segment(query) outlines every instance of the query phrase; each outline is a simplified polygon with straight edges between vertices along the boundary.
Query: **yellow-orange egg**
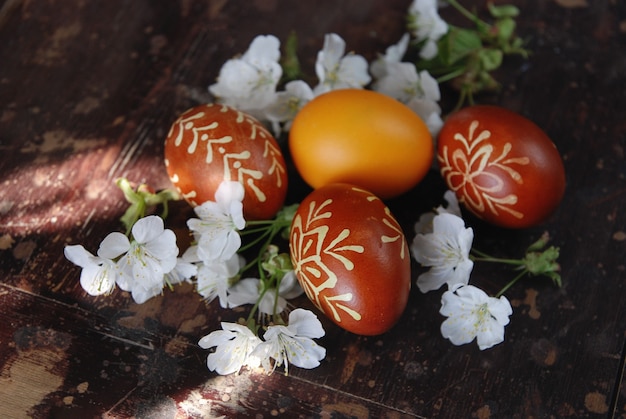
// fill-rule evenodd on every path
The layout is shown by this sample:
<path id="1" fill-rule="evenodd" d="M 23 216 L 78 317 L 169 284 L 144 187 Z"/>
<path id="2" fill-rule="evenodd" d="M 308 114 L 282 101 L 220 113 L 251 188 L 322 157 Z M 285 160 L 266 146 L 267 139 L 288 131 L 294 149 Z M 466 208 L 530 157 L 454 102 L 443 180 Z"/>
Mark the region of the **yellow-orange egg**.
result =
<path id="1" fill-rule="evenodd" d="M 298 172 L 307 183 L 314 188 L 337 182 L 345 182 L 367 189 L 382 198 L 395 197 L 409 190 L 421 181 L 431 167 L 433 156 L 433 142 L 427 127 L 420 117 L 409 108 L 395 99 L 373 91 L 356 89 L 341 89 L 322 94 L 305 105 L 294 119 L 289 138 L 289 149 Z"/>

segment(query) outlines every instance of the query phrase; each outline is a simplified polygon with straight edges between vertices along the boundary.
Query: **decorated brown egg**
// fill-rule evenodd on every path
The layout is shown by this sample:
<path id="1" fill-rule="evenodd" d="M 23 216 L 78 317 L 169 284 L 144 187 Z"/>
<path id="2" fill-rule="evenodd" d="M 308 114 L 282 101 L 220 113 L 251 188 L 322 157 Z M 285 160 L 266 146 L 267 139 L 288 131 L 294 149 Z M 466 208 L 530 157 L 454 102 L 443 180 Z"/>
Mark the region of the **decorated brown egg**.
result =
<path id="1" fill-rule="evenodd" d="M 390 329 L 399 319 L 407 304 L 411 281 L 409 251 L 402 229 L 387 206 L 376 196 L 370 192 L 348 184 L 337 184 L 325 185 L 315 190 L 302 201 L 292 222 L 290 237 L 290 252 L 296 275 L 308 298 L 327 316 L 339 326 L 353 333 L 363 335 L 378 335 Z"/>
<path id="2" fill-rule="evenodd" d="M 438 160 L 442 176 L 450 189 L 454 192 L 462 205 L 477 216 L 490 223 L 507 228 L 525 228 L 535 226 L 546 220 L 559 205 L 565 192 L 566 180 L 563 162 L 555 145 L 543 130 L 533 122 L 519 114 L 497 106 L 477 105 L 464 108 L 448 117 L 438 137 Z"/>
<path id="3" fill-rule="evenodd" d="M 165 142 L 165 164 L 171 181 L 185 199 L 194 207 L 206 201 L 215 200 L 214 194 L 222 181 L 238 181 L 244 186 L 245 194 L 243 205 L 245 219 L 271 219 L 283 205 L 287 189 L 287 174 L 285 162 L 279 146 L 269 131 L 257 120 L 251 116 L 226 105 L 216 104 L 205 104 L 186 110 L 172 125 Z"/>

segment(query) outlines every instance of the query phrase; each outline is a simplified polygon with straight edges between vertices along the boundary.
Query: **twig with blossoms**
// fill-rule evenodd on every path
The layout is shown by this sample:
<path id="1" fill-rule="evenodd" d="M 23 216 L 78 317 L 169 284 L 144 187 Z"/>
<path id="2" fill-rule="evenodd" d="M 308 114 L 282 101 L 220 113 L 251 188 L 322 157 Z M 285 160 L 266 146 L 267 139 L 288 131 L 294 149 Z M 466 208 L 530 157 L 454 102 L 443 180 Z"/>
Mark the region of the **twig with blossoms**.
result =
<path id="1" fill-rule="evenodd" d="M 174 231 L 165 228 L 163 218 L 149 213 L 159 206 L 163 207 L 162 217 L 166 215 L 168 200 L 180 199 L 180 195 L 170 189 L 154 193 L 145 183 L 134 188 L 127 179 L 117 179 L 117 183 L 130 205 L 121 220 L 128 230 L 127 234 L 112 231 L 101 243 L 96 256 L 87 251 L 82 245 L 67 246 L 64 251 L 67 259 L 82 268 L 80 284 L 92 296 L 111 294 L 116 286 L 130 292 L 134 301 L 140 304 L 161 293 L 165 285 L 170 287 L 184 281 L 195 282 L 196 290 L 208 303 L 217 298 L 221 307 L 225 309 L 252 304 L 248 317 L 236 323 L 221 322 L 222 330 L 212 332 L 200 339 L 199 346 L 208 349 L 215 348 L 207 359 L 207 368 L 220 374 L 239 372 L 244 365 L 253 368 L 262 366 L 269 374 L 283 364 L 287 373 L 289 364 L 304 368 L 315 368 L 325 356 L 325 349 L 312 340 L 325 335 L 321 323 L 312 312 L 300 308 L 290 311 L 287 300 L 300 296 L 303 292 L 295 276 L 289 255 L 280 251 L 274 241 L 287 236 L 298 205 L 285 206 L 272 220 L 246 221 L 243 215 L 244 188 L 239 182 L 223 181 L 215 192 L 215 201 L 208 201 L 194 208 L 196 216 L 188 220 L 187 224 L 194 240 L 180 258 Z M 257 256 L 247 263 L 242 255 L 258 251 Z M 257 272 L 258 278 L 244 277 L 248 272 Z"/>
<path id="2" fill-rule="evenodd" d="M 425 121 L 432 135 L 436 135 L 443 124 L 439 105 L 440 95 L 438 82 L 425 70 L 418 72 L 414 63 L 401 62 L 410 42 L 408 33 L 395 45 L 390 46 L 384 55 L 369 64 L 363 56 L 346 51 L 346 42 L 336 32 L 324 35 L 323 47 L 317 54 L 314 71 L 319 83 L 312 87 L 304 80 L 296 77 L 304 76 L 295 51 L 297 40 L 293 34 L 287 39 L 285 55 L 281 62 L 280 43 L 274 35 L 259 35 L 253 39 L 247 51 L 241 56 L 227 61 L 220 70 L 217 82 L 208 87 L 218 102 L 237 107 L 241 111 L 246 112 L 271 125 L 276 136 L 289 130 L 293 120 L 302 107 L 317 96 L 333 90 L 349 88 L 362 89 L 371 84 L 372 89 L 395 98 L 408 106 Z"/>
<path id="3" fill-rule="evenodd" d="M 125 291 L 129 291 L 135 303 L 142 303 L 161 293 L 164 286 L 171 287 L 175 284 L 190 280 L 196 273 L 196 267 L 178 257 L 179 251 L 173 231 L 165 228 L 162 217 L 147 214 L 159 205 L 163 207 L 162 215 L 167 215 L 167 201 L 181 199 L 176 191 L 168 189 L 155 193 L 147 185 L 142 184 L 134 188 L 128 180 L 122 178 L 116 181 L 130 205 L 121 220 L 126 228 L 126 233 L 114 232 L 108 234 L 100 244 L 96 257 L 80 245 L 70 245 L 65 247 L 64 254 L 68 260 L 82 268 L 80 280 L 80 284 L 87 293 L 92 296 L 107 295 L 114 290 L 116 285 Z"/>
<path id="4" fill-rule="evenodd" d="M 244 187 L 238 182 L 224 181 L 219 186 L 215 194 L 215 201 L 208 201 L 194 209 L 198 218 L 189 219 L 188 225 L 194 236 L 194 242 L 182 258 L 197 265 L 197 291 L 209 302 L 218 297 L 221 308 L 234 308 L 244 305 L 252 305 L 247 318 L 241 319 L 236 323 L 222 322 L 222 330 L 212 332 L 200 339 L 199 345 L 206 349 L 216 348 L 207 358 L 207 368 L 220 374 L 239 372 L 245 366 L 255 368 L 262 365 L 269 374 L 283 363 L 287 374 L 289 363 L 304 368 L 314 368 L 325 355 L 325 350 L 311 339 L 324 336 L 324 332 L 320 322 L 312 312 L 302 309 L 291 311 L 286 319 L 288 305 L 287 300 L 301 295 L 303 291 L 296 279 L 289 255 L 281 252 L 275 242 L 278 237 L 287 236 L 298 205 L 284 206 L 272 220 L 245 221 L 243 214 Z M 242 255 L 256 252 L 256 256 L 246 264 Z M 255 272 L 259 277 L 243 277 L 248 272 Z"/>
<path id="5" fill-rule="evenodd" d="M 516 54 L 526 58 L 529 53 L 523 46 L 523 40 L 515 35 L 516 24 L 515 18 L 520 12 L 514 5 L 496 5 L 488 2 L 488 10 L 494 22 L 489 23 L 478 17 L 477 13 L 469 11 L 456 0 L 414 0 L 409 9 L 408 18 L 408 27 L 413 35 L 418 46 L 420 59 L 416 63 L 419 69 L 428 71 L 437 77 L 439 83 L 451 81 L 453 86 L 461 92 L 456 108 L 460 108 L 467 99 L 470 104 L 474 104 L 473 95 L 479 92 L 498 89 L 499 84 L 493 77 L 491 73 L 502 65 L 504 55 Z M 457 27 L 446 23 L 439 15 L 438 8 L 440 4 L 451 6 L 474 25 L 472 29 Z"/>
<path id="6" fill-rule="evenodd" d="M 546 248 L 549 238 L 547 233 L 528 247 L 523 258 L 519 259 L 497 258 L 486 254 L 472 247 L 474 235 L 472 229 L 466 227 L 456 197 L 450 190 L 443 196 L 448 203 L 447 207 L 440 206 L 433 211 L 422 216 L 415 226 L 416 233 L 411 246 L 412 255 L 422 266 L 431 268 L 418 276 L 417 287 L 424 293 L 441 288 L 445 283 L 448 289 L 442 296 L 442 306 L 439 313 L 449 318 L 441 324 L 442 335 L 456 345 L 468 343 L 476 339 L 481 351 L 504 341 L 504 327 L 508 324 L 512 309 L 510 303 L 503 294 L 520 279 L 528 275 L 545 275 L 552 279 L 556 286 L 561 286 L 560 267 L 558 263 L 559 248 L 552 246 Z M 515 266 L 520 272 L 493 297 L 488 296 L 485 292 L 469 283 L 470 278 L 475 262 L 501 263 Z"/>

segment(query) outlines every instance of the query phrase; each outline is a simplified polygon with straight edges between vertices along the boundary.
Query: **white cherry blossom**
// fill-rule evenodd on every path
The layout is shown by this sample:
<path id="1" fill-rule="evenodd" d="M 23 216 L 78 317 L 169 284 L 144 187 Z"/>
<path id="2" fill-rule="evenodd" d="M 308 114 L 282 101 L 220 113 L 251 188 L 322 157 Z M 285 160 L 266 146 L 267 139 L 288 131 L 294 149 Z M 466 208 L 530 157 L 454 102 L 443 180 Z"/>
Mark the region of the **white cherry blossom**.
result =
<path id="1" fill-rule="evenodd" d="M 214 352 L 208 355 L 207 360 L 207 365 L 208 369 L 222 375 L 227 375 L 233 373 L 238 373 L 242 367 L 247 366 L 252 368 L 256 368 L 260 365 L 259 358 L 251 355 L 253 351 L 261 342 L 260 338 L 251 331 L 248 327 L 235 323 L 222 322 L 221 326 L 223 330 L 214 331 L 200 339 L 199 346 L 205 349 L 216 347 Z"/>
<path id="2" fill-rule="evenodd" d="M 346 43 L 339 35 L 333 33 L 325 35 L 323 49 L 318 52 L 315 68 L 316 74 L 319 80 L 319 84 L 314 89 L 315 96 L 333 90 L 345 88 L 361 88 L 370 82 L 371 78 L 368 73 L 368 64 L 364 57 L 354 54 L 345 54 Z"/>
<path id="3" fill-rule="evenodd" d="M 326 350 L 317 344 L 313 339 L 322 337 L 325 333 L 320 321 L 311 311 L 303 309 L 297 309 L 290 312 L 287 326 L 277 325 L 269 326 L 263 336 L 264 342 L 258 345 L 253 354 L 257 356 L 266 371 L 271 373 L 277 366 L 285 365 L 285 372 L 288 373 L 288 367 L 289 363 L 299 367 L 309 369 L 317 367 L 326 354 Z"/>
<path id="4" fill-rule="evenodd" d="M 409 8 L 409 19 L 413 30 L 413 34 L 416 38 L 418 42 L 424 42 L 420 52 L 420 56 L 425 59 L 432 59 L 438 54 L 438 48 L 436 43 L 448 30 L 448 24 L 439 16 L 438 9 L 437 0 L 414 0 Z"/>
<path id="5" fill-rule="evenodd" d="M 120 250 L 127 246 L 127 252 L 117 261 L 120 272 L 117 283 L 123 290 L 130 291 L 135 301 L 139 304 L 160 293 L 163 287 L 165 275 L 169 273 L 176 266 L 178 253 L 178 248 L 176 244 L 176 237 L 172 230 L 165 229 L 163 221 L 159 216 L 148 216 L 138 220 L 131 229 L 133 240 L 129 241 L 124 235 L 112 233 L 108 236 L 111 240 L 111 248 L 116 247 Z"/>
<path id="6" fill-rule="evenodd" d="M 285 90 L 277 93 L 274 101 L 268 107 L 265 112 L 266 118 L 272 123 L 274 132 L 276 136 L 280 135 L 282 130 L 289 131 L 294 118 L 303 106 L 313 99 L 314 95 L 313 91 L 307 83 L 301 80 L 289 81 L 285 86 Z M 280 124 L 283 124 L 282 129 Z"/>
<path id="7" fill-rule="evenodd" d="M 476 338 L 479 347 L 482 351 L 500 343 L 504 340 L 504 328 L 509 322 L 509 317 L 512 313 L 512 308 L 509 301 L 503 295 L 499 298 L 489 297 L 483 290 L 471 285 L 466 285 L 445 292 L 442 296 L 442 306 L 439 313 L 448 317 L 441 325 L 441 332 L 444 338 L 449 339 L 453 344 L 458 345 L 469 343 Z"/>
<path id="8" fill-rule="evenodd" d="M 417 234 L 412 242 L 411 249 L 413 256 L 422 266 L 431 267 L 429 271 L 420 275 L 417 280 L 417 285 L 421 292 L 425 293 L 429 291 L 439 289 L 443 284 L 447 284 L 450 290 L 458 286 L 467 284 L 473 267 L 473 262 L 469 257 L 473 239 L 473 230 L 465 227 L 463 219 L 455 215 L 447 213 L 442 213 L 435 216 L 433 220 L 433 232 L 426 234 Z"/>
<path id="9" fill-rule="evenodd" d="M 234 254 L 227 260 L 200 261 L 196 264 L 197 268 L 196 283 L 197 292 L 209 302 L 213 301 L 217 297 L 219 300 L 220 305 L 223 309 L 228 307 L 228 291 L 232 284 L 236 279 L 240 269 L 244 266 L 245 262 L 242 256 L 238 254 Z M 188 248 L 188 252 L 192 252 L 197 251 L 197 248 L 193 247 Z"/>
<path id="10" fill-rule="evenodd" d="M 245 220 L 243 216 L 243 200 L 245 191 L 241 183 L 233 181 L 224 181 L 219 186 L 215 194 L 216 201 L 207 201 L 194 209 L 199 218 L 192 218 L 187 221 L 187 225 L 193 233 L 198 247 L 197 251 L 199 259 L 205 262 L 217 260 L 228 260 L 237 252 L 241 245 L 241 238 L 238 231 L 245 227 Z"/>
<path id="11" fill-rule="evenodd" d="M 247 51 L 240 57 L 230 59 L 222 66 L 216 83 L 209 86 L 209 91 L 218 98 L 219 102 L 223 103 L 262 119 L 264 108 L 270 104 L 275 98 L 276 87 L 282 75 L 282 68 L 279 62 L 280 56 L 280 41 L 274 35 L 258 35 L 251 43 Z"/>

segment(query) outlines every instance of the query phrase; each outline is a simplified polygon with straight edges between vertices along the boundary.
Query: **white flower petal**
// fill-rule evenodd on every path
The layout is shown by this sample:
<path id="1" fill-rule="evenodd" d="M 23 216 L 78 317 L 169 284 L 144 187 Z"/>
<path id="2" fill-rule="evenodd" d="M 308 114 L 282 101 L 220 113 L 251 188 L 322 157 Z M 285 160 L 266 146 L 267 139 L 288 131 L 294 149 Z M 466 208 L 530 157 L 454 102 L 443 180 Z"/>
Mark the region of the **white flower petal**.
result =
<path id="1" fill-rule="evenodd" d="M 161 294 L 163 288 L 162 284 L 158 284 L 148 288 L 141 286 L 134 286 L 131 292 L 131 295 L 136 304 L 143 304 L 149 299 L 156 296 Z"/>
<path id="2" fill-rule="evenodd" d="M 159 261 L 161 268 L 164 273 L 168 273 L 176 266 L 179 250 L 176 244 L 176 236 L 172 230 L 167 229 L 158 236 L 143 246 L 145 252 L 153 258 Z"/>
<path id="3" fill-rule="evenodd" d="M 116 277 L 117 275 L 115 267 L 111 261 L 103 261 L 100 265 L 93 264 L 85 266 L 81 272 L 80 283 L 83 289 L 90 295 L 95 296 L 107 294 L 113 291 L 116 283 Z"/>
<path id="4" fill-rule="evenodd" d="M 128 238 L 123 234 L 119 232 L 113 232 L 108 234 L 101 243 L 97 252 L 99 257 L 110 259 L 114 259 L 127 252 L 130 248 L 130 242 Z"/>
<path id="5" fill-rule="evenodd" d="M 311 311 L 299 308 L 292 311 L 289 315 L 289 323 L 288 328 L 296 335 L 311 338 L 319 338 L 325 335 L 325 332 L 317 316 Z"/>
<path id="6" fill-rule="evenodd" d="M 458 317 L 451 317 L 444 321 L 441 326 L 441 332 L 443 337 L 450 340 L 453 344 L 458 346 L 469 343 L 477 336 L 473 332 L 472 323 L 472 319 L 468 318 L 463 318 L 456 316 Z"/>
<path id="7" fill-rule="evenodd" d="M 226 212 L 230 207 L 230 203 L 234 201 L 241 202 L 243 201 L 245 193 L 245 189 L 241 183 L 236 181 L 222 181 L 218 187 L 215 193 L 215 200 Z"/>
<path id="8" fill-rule="evenodd" d="M 301 368 L 310 369 L 315 368 L 320 365 L 320 361 L 326 356 L 326 350 L 310 338 L 298 337 L 292 338 L 285 338 L 285 352 L 290 363 Z"/>
<path id="9" fill-rule="evenodd" d="M 228 301 L 228 307 L 233 308 L 243 305 L 256 303 L 260 294 L 260 280 L 255 278 L 246 278 L 238 281 L 236 284 L 229 288 Z"/>
<path id="10" fill-rule="evenodd" d="M 140 219 L 134 224 L 131 231 L 134 239 L 139 243 L 146 243 L 157 238 L 164 230 L 164 223 L 162 218 L 158 216 L 152 215 L 151 216 L 147 216 Z"/>
<path id="11" fill-rule="evenodd" d="M 69 245 L 64 248 L 64 254 L 67 259 L 71 262 L 80 267 L 84 268 L 87 266 L 96 264 L 97 259 L 94 255 L 89 252 L 81 245 Z"/>
<path id="12" fill-rule="evenodd" d="M 504 341 L 504 327 L 500 327 L 494 319 L 486 319 L 484 324 L 480 331 L 476 336 L 478 346 L 480 350 L 484 350 L 492 347 Z"/>
<path id="13" fill-rule="evenodd" d="M 267 61 L 278 62 L 280 58 L 280 42 L 278 38 L 273 35 L 257 35 L 252 41 L 248 49 L 242 57 L 242 59 L 251 63 L 257 63 Z"/>
<path id="14" fill-rule="evenodd" d="M 293 270 L 286 273 L 281 280 L 279 288 L 279 294 L 286 299 L 291 299 L 296 298 L 303 294 L 304 292 L 298 281 L 294 271 Z"/>

